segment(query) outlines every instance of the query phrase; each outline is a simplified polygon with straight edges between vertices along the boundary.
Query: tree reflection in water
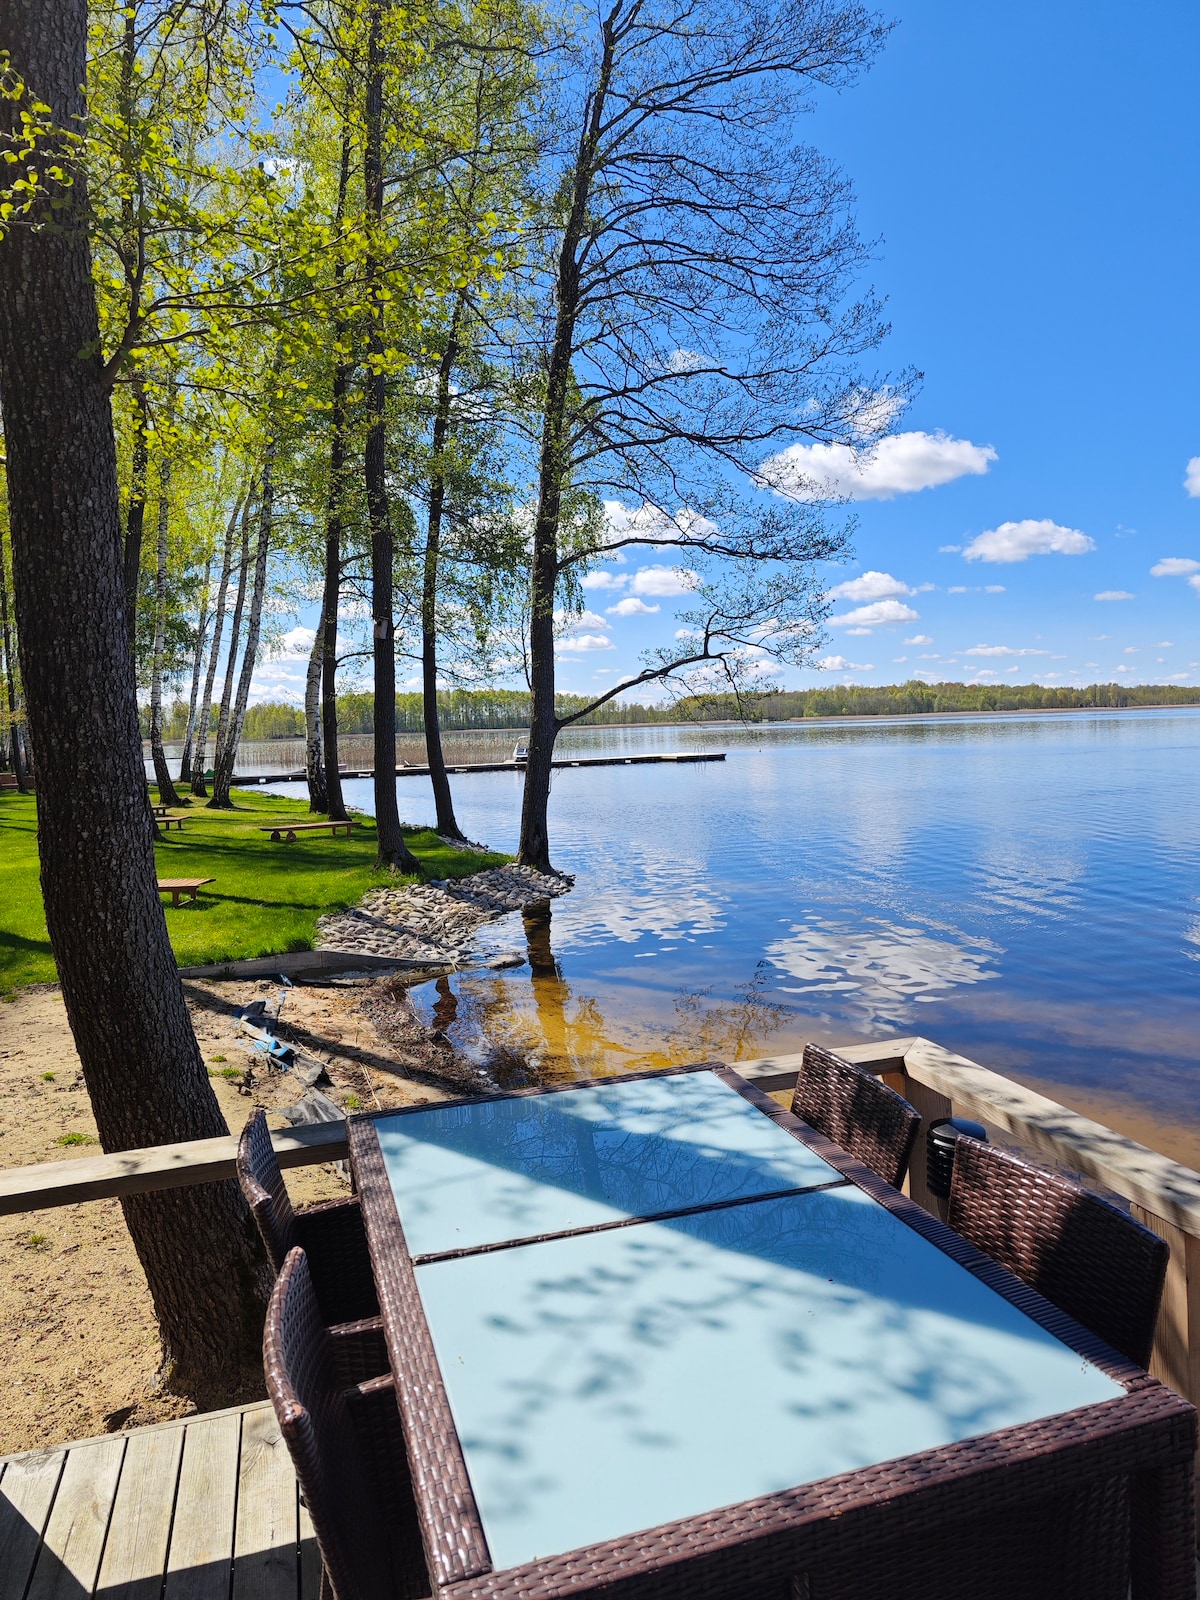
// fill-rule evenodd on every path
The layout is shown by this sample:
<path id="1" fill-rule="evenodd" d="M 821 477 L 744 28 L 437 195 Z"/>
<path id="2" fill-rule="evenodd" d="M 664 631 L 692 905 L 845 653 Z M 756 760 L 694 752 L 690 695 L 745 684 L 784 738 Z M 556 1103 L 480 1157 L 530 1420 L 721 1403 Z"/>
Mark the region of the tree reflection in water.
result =
<path id="1" fill-rule="evenodd" d="M 553 951 L 551 901 L 528 907 L 522 915 L 529 975 L 477 971 L 442 977 L 413 991 L 413 1001 L 432 1026 L 503 1088 L 512 1089 L 632 1070 L 664 1067 L 706 1059 L 743 1060 L 762 1050 L 764 1040 L 795 1024 L 799 1013 L 770 994 L 771 967 L 760 960 L 748 980 L 734 989 L 731 1000 L 713 1003 L 711 986 L 678 988 L 670 996 L 670 1013 L 657 1023 L 606 1016 L 598 998 L 572 990 Z"/>

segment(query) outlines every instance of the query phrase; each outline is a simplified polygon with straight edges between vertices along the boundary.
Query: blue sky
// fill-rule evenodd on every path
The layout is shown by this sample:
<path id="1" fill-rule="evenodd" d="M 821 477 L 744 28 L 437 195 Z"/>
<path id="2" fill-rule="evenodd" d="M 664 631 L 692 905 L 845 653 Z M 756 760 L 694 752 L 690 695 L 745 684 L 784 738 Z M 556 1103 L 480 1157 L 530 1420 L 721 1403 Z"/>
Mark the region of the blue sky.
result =
<path id="1" fill-rule="evenodd" d="M 1200 6 L 1172 0 L 1149 11 L 1104 0 L 965 5 L 959 0 L 900 0 L 895 31 L 875 68 L 850 92 L 825 97 L 800 132 L 843 165 L 856 187 L 861 232 L 880 241 L 872 275 L 894 325 L 882 364 L 923 370 L 924 384 L 874 465 L 839 477 L 859 519 L 854 563 L 829 572 L 830 587 L 859 582 L 836 602 L 822 671 L 788 669 L 777 681 L 791 687 L 831 681 L 896 682 L 911 677 L 1059 682 L 1200 682 L 1200 316 L 1200 157 L 1195 110 Z M 588 693 L 638 670 L 640 652 L 670 639 L 687 600 L 651 555 L 613 569 L 609 588 L 595 586 L 559 664 L 560 689 Z M 256 681 L 257 698 L 292 690 L 283 661 Z M 1184 487 L 1194 457 L 1194 493 Z"/>
<path id="2" fill-rule="evenodd" d="M 916 440 L 893 452 L 854 492 L 882 491 L 970 460 L 976 469 L 936 486 L 857 501 L 856 562 L 830 574 L 831 586 L 870 572 L 885 574 L 834 606 L 835 617 L 863 608 L 873 591 L 917 616 L 854 633 L 855 622 L 832 628 L 821 657 L 857 665 L 783 674 L 789 687 L 832 681 L 892 682 L 913 676 L 1059 682 L 1200 680 L 1200 574 L 1200 464 L 1193 497 L 1183 487 L 1189 461 L 1200 456 L 1200 317 L 1200 166 L 1195 109 L 1200 7 L 1171 0 L 1151 12 L 1107 2 L 965 6 L 958 0 L 901 0 L 891 41 L 871 73 L 853 90 L 824 102 L 802 131 L 843 165 L 855 184 L 861 231 L 880 240 L 873 276 L 894 325 L 884 362 L 925 372 L 921 393 L 896 425 L 902 434 L 942 432 L 980 452 L 933 450 Z M 678 599 L 646 595 L 659 612 L 621 617 L 606 612 L 620 595 L 591 591 L 595 623 L 580 633 L 612 642 L 561 662 L 561 688 L 582 691 L 636 669 L 638 652 L 670 635 Z M 1030 554 L 1023 560 L 965 559 L 973 539 L 1016 523 L 983 549 L 998 556 L 1053 543 L 1082 553 Z M 1152 576 L 1163 560 L 1196 562 L 1191 571 Z"/>

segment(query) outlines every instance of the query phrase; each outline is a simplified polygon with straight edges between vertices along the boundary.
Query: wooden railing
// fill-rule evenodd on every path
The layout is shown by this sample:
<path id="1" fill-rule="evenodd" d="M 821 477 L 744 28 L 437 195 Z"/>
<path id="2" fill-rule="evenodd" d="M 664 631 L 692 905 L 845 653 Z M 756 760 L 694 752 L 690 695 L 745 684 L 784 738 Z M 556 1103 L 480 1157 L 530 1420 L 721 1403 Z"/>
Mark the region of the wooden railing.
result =
<path id="1" fill-rule="evenodd" d="M 884 1078 L 919 1110 L 926 1123 L 940 1116 L 967 1115 L 1027 1150 L 1128 1201 L 1133 1214 L 1167 1241 L 1171 1252 L 1151 1368 L 1160 1379 L 1200 1406 L 1200 1174 L 988 1069 L 918 1036 L 840 1048 L 839 1053 Z M 0 1215 L 230 1178 L 234 1175 L 235 1138 L 222 1138 L 0 1171 Z M 333 1122 L 278 1131 L 271 1135 L 281 1166 L 292 1167 L 346 1159 L 346 1123 Z M 787 1055 L 735 1063 L 737 1070 L 770 1093 L 790 1089 L 795 1083 L 801 1056 Z M 942 1208 L 925 1184 L 925 1146 L 923 1133 L 914 1152 L 907 1188 L 914 1200 L 935 1214 Z"/>

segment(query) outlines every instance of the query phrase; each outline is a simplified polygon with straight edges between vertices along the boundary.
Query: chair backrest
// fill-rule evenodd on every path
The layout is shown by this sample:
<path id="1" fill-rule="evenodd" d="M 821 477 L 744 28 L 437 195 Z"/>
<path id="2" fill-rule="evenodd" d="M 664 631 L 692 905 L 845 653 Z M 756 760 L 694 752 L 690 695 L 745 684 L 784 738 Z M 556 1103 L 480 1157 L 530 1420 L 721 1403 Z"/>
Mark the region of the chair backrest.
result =
<path id="1" fill-rule="evenodd" d="M 1044 1170 L 1001 1148 L 961 1136 L 956 1143 L 947 1221 L 951 1228 L 1143 1368 L 1149 1361 L 1169 1251 L 1167 1243 L 1130 1216 L 1068 1178 Z"/>
<path id="2" fill-rule="evenodd" d="M 289 1251 L 295 1243 L 295 1216 L 272 1144 L 263 1109 L 257 1109 L 248 1120 L 239 1139 L 236 1160 L 236 1169 L 240 1185 L 260 1232 L 274 1271 L 278 1275 Z"/>
<path id="3" fill-rule="evenodd" d="M 873 1075 L 812 1043 L 806 1045 L 791 1107 L 791 1112 L 869 1167 L 893 1187 L 901 1187 L 922 1118 L 908 1102 Z"/>
<path id="4" fill-rule="evenodd" d="M 385 1600 L 396 1593 L 390 1566 L 380 1500 L 365 1466 L 366 1453 L 355 1431 L 346 1397 L 335 1381 L 330 1341 L 315 1297 L 304 1251 L 297 1247 L 288 1252 L 269 1302 L 264 1335 L 264 1369 L 267 1388 L 310 1515 L 325 1569 L 337 1600 Z"/>

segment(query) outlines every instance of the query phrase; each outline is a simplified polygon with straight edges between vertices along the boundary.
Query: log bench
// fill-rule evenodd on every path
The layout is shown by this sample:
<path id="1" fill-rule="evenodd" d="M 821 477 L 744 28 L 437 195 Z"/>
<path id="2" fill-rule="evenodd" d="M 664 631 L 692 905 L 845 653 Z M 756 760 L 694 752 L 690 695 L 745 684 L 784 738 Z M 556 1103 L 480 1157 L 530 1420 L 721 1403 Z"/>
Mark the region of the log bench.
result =
<path id="1" fill-rule="evenodd" d="M 295 842 L 298 834 L 304 832 L 327 832 L 335 835 L 343 831 L 349 837 L 355 824 L 353 820 L 331 820 L 322 822 L 286 823 L 268 826 L 260 826 L 260 831 L 269 833 L 272 842 Z"/>
<path id="2" fill-rule="evenodd" d="M 199 888 L 214 881 L 212 877 L 189 879 L 157 879 L 157 886 L 160 893 L 171 893 L 173 908 L 179 909 L 182 896 L 186 895 L 192 903 L 196 902 Z"/>

